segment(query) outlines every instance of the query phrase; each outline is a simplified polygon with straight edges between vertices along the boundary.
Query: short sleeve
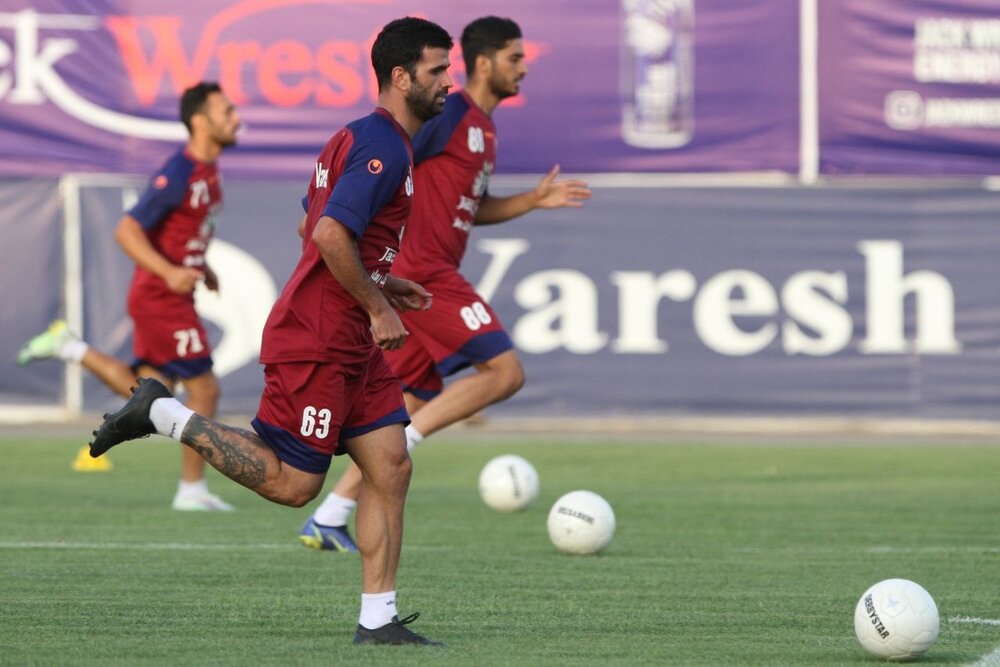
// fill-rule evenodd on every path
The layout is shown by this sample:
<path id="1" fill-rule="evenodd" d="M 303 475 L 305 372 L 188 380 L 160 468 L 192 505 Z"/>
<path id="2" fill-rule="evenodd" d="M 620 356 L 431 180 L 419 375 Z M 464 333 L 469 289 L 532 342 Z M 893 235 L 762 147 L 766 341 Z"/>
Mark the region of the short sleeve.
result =
<path id="1" fill-rule="evenodd" d="M 343 172 L 339 175 L 322 214 L 339 221 L 359 236 L 363 234 L 370 221 L 394 196 L 410 169 L 410 159 L 404 143 L 394 132 L 390 135 L 383 135 L 370 140 L 364 137 L 355 136 L 355 141 L 346 159 Z"/>
<path id="2" fill-rule="evenodd" d="M 139 222 L 143 229 L 150 231 L 166 218 L 172 210 L 178 207 L 182 202 L 188 187 L 188 181 L 194 165 L 178 154 L 156 173 L 138 201 L 127 213 Z"/>

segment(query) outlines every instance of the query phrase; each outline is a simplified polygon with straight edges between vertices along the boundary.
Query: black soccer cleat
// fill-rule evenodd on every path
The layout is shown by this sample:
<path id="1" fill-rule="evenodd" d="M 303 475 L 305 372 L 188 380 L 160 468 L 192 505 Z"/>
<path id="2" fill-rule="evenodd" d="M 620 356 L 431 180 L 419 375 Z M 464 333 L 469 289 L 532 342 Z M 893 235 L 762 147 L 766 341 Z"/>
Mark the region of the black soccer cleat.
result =
<path id="1" fill-rule="evenodd" d="M 112 447 L 123 442 L 145 437 L 157 431 L 149 418 L 150 409 L 153 401 L 160 398 L 169 398 L 173 396 L 169 390 L 157 380 L 148 378 L 138 378 L 138 386 L 132 389 L 132 395 L 123 407 L 111 414 L 105 414 L 103 423 L 93 432 L 94 440 L 90 444 L 90 456 L 96 459 Z"/>
<path id="2" fill-rule="evenodd" d="M 390 623 L 374 630 L 368 629 L 359 624 L 353 642 L 354 644 L 389 645 L 411 645 L 445 646 L 442 642 L 432 641 L 404 627 L 417 619 L 421 615 L 417 612 L 402 619 L 395 615 Z"/>

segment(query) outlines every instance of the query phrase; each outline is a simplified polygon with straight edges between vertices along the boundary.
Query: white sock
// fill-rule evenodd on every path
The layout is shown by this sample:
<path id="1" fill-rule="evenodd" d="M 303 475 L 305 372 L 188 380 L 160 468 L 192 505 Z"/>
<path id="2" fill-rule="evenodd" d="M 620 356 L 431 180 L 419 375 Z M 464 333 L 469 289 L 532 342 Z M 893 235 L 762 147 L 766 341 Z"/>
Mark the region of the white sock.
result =
<path id="1" fill-rule="evenodd" d="M 195 413 L 173 397 L 155 399 L 151 405 L 149 417 L 158 434 L 169 437 L 179 442 L 184 429 L 190 419 Z"/>
<path id="2" fill-rule="evenodd" d="M 342 526 L 346 525 L 351 513 L 357 504 L 355 500 L 340 496 L 331 491 L 318 508 L 313 512 L 313 519 L 318 523 L 325 526 Z"/>
<path id="3" fill-rule="evenodd" d="M 396 594 L 394 590 L 389 592 L 372 594 L 362 594 L 361 610 L 359 621 L 360 625 L 370 630 L 374 630 L 390 623 L 397 614 L 396 607 Z"/>
<path id="4" fill-rule="evenodd" d="M 65 361 L 80 362 L 90 346 L 82 340 L 76 338 L 72 338 L 60 347 L 57 351 L 58 358 Z"/>
<path id="5" fill-rule="evenodd" d="M 207 481 L 203 478 L 195 481 L 190 481 L 180 480 L 178 485 L 177 496 L 188 497 L 193 497 L 202 496 L 208 493 Z"/>
<path id="6" fill-rule="evenodd" d="M 412 452 L 415 447 L 423 440 L 424 436 L 410 424 L 405 428 L 407 451 Z"/>

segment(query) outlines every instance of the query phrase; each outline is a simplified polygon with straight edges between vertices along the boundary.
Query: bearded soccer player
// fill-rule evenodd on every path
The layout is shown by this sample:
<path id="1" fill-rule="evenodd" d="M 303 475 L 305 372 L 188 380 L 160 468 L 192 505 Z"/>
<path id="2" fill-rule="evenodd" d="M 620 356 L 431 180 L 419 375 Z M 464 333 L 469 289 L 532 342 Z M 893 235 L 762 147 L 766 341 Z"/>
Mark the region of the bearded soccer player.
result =
<path id="1" fill-rule="evenodd" d="M 133 321 L 134 362 L 130 365 L 91 346 L 71 332 L 65 320 L 57 320 L 21 348 L 17 363 L 21 364 L 46 357 L 79 363 L 115 392 L 127 398 L 139 375 L 154 377 L 172 388 L 179 382 L 184 384 L 187 406 L 202 415 L 214 416 L 220 395 L 206 330 L 195 309 L 194 289 L 201 280 L 209 290 L 218 291 L 220 283 L 204 257 L 222 207 L 221 181 L 216 162 L 223 149 L 235 145 L 241 117 L 217 83 L 202 82 L 185 90 L 180 99 L 180 117 L 190 134 L 190 140 L 157 171 L 137 204 L 122 217 L 115 231 L 116 241 L 136 265 L 128 297 L 128 312 Z M 182 447 L 182 475 L 171 507 L 184 511 L 229 511 L 233 507 L 208 491 L 204 473 L 205 462 L 194 452 Z M 77 466 L 89 459 L 77 458 Z"/>
<path id="2" fill-rule="evenodd" d="M 401 380 L 412 421 L 406 430 L 408 450 L 424 438 L 516 393 L 524 382 L 523 368 L 510 338 L 493 309 L 458 271 L 473 226 L 504 222 L 538 208 L 578 207 L 591 195 L 585 181 L 558 179 L 559 167 L 555 166 L 533 190 L 505 197 L 491 196 L 487 187 L 496 162 L 496 129 L 490 116 L 502 100 L 517 94 L 527 71 L 520 27 L 510 19 L 488 16 L 473 21 L 463 31 L 461 42 L 468 80 L 465 89 L 449 96 L 442 114 L 424 125 L 414 140 L 416 194 L 411 219 L 393 273 L 418 281 L 435 296 L 431 310 L 403 313 L 403 323 L 411 334 L 406 346 L 385 355 Z M 299 538 L 307 547 L 343 552 L 357 550 L 346 524 L 356 504 L 361 484 L 361 471 L 351 465 L 303 527 Z M 476 372 L 444 385 L 443 378 L 472 365 Z"/>
<path id="3" fill-rule="evenodd" d="M 410 138 L 426 120 L 441 112 L 451 81 L 447 72 L 452 38 L 439 26 L 423 19 L 407 18 L 387 23 L 374 42 L 371 56 L 379 87 L 376 111 L 336 133 L 323 149 L 311 175 L 301 224 L 302 256 L 270 314 L 263 333 L 261 360 L 265 365 L 265 386 L 252 432 L 215 423 L 183 406 L 157 381 L 145 378 L 124 408 L 104 419 L 91 445 L 92 457 L 121 442 L 154 433 L 178 439 L 236 482 L 277 503 L 297 507 L 308 503 L 322 488 L 333 455 L 348 454 L 364 474 L 358 500 L 357 530 L 362 572 L 361 611 L 353 642 L 361 644 L 435 644 L 406 627 L 418 614 L 399 619 L 396 610 L 396 575 L 401 551 L 404 505 L 412 468 L 403 430 L 408 418 L 400 386 L 381 351 L 399 349 L 408 334 L 396 310 L 430 308 L 431 295 L 418 284 L 389 275 L 414 194 Z"/>

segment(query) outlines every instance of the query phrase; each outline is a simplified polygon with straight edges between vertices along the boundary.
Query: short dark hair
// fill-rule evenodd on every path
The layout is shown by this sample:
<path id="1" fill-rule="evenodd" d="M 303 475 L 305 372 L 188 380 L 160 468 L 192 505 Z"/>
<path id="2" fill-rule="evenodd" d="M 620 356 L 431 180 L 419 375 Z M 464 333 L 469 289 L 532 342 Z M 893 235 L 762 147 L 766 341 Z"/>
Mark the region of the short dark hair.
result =
<path id="1" fill-rule="evenodd" d="M 467 76 L 471 76 L 475 69 L 476 58 L 479 54 L 491 57 L 498 51 L 506 47 L 511 40 L 522 38 L 521 31 L 517 23 L 510 19 L 493 16 L 486 16 L 475 20 L 468 24 L 463 31 L 461 38 L 462 53 Z"/>
<path id="2" fill-rule="evenodd" d="M 201 82 L 184 90 L 181 96 L 179 105 L 180 111 L 180 118 L 190 134 L 191 131 L 191 119 L 193 115 L 202 111 L 208 97 L 212 94 L 221 92 L 221 88 L 219 84 L 214 82 Z"/>
<path id="3" fill-rule="evenodd" d="M 447 31 L 440 26 L 428 20 L 412 17 L 405 17 L 386 24 L 378 35 L 371 49 L 371 59 L 378 83 L 379 92 L 391 81 L 392 70 L 396 67 L 404 67 L 413 77 L 416 73 L 416 65 L 422 57 L 424 48 L 441 48 L 449 50 L 453 47 L 453 41 Z"/>

